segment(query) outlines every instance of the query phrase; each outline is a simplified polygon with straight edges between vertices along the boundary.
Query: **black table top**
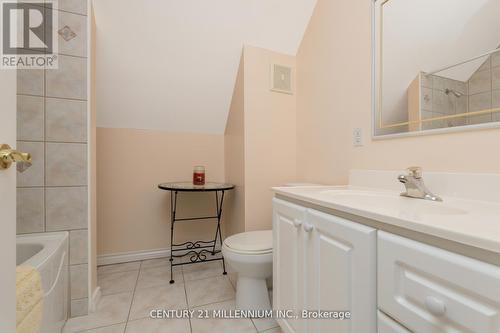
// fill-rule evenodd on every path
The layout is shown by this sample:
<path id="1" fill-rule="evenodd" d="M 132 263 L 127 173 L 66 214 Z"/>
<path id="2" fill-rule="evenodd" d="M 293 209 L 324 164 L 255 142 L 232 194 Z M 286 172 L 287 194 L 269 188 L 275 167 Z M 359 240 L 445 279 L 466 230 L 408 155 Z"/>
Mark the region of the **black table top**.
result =
<path id="1" fill-rule="evenodd" d="M 198 192 L 221 191 L 234 189 L 235 185 L 224 183 L 218 183 L 208 182 L 204 185 L 195 185 L 191 182 L 171 182 L 167 183 L 162 183 L 158 185 L 158 188 L 162 190 L 172 191 Z"/>

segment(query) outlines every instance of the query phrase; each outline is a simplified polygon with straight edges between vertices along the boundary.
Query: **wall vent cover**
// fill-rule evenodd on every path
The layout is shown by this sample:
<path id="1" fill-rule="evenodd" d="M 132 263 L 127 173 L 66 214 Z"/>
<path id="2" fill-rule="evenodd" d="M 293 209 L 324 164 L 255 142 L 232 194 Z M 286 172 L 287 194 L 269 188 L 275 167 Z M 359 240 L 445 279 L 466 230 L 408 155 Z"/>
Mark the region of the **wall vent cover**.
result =
<path id="1" fill-rule="evenodd" d="M 277 64 L 271 64 L 271 90 L 277 92 L 283 93 L 292 94 L 292 68 L 290 67 Z"/>

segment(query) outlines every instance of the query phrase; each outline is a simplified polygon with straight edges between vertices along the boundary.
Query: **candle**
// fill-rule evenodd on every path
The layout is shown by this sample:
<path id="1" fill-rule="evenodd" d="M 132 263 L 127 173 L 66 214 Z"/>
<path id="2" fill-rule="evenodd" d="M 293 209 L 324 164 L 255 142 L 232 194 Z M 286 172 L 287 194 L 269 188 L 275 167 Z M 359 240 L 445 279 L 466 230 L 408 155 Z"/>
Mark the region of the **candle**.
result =
<path id="1" fill-rule="evenodd" d="M 196 185 L 205 185 L 205 167 L 203 166 L 195 166 L 193 172 L 193 184 Z"/>

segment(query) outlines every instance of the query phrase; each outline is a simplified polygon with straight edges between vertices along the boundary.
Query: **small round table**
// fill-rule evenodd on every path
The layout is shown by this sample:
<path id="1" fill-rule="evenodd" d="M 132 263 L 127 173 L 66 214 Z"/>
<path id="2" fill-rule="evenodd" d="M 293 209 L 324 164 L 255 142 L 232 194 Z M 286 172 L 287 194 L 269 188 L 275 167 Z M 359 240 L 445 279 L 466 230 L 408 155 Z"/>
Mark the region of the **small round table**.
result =
<path id="1" fill-rule="evenodd" d="M 192 184 L 192 182 L 173 182 L 171 183 L 163 183 L 158 185 L 159 189 L 171 192 L 171 227 L 170 258 L 171 278 L 170 283 L 174 284 L 173 275 L 173 267 L 177 266 L 211 261 L 222 260 L 223 266 L 223 274 L 227 275 L 223 255 L 219 258 L 207 259 L 207 253 L 213 256 L 221 251 L 216 249 L 217 239 L 222 247 L 222 238 L 220 225 L 225 191 L 234 189 L 234 185 L 221 183 L 207 183 L 201 186 Z M 177 218 L 176 214 L 178 192 L 215 192 L 216 204 L 216 216 L 211 216 Z M 214 239 L 209 241 L 198 240 L 196 241 L 190 241 L 178 244 L 174 244 L 174 228 L 175 222 L 199 220 L 209 220 L 212 219 L 217 219 L 217 226 Z M 188 262 L 173 263 L 174 258 L 181 258 L 186 256 L 190 256 Z"/>

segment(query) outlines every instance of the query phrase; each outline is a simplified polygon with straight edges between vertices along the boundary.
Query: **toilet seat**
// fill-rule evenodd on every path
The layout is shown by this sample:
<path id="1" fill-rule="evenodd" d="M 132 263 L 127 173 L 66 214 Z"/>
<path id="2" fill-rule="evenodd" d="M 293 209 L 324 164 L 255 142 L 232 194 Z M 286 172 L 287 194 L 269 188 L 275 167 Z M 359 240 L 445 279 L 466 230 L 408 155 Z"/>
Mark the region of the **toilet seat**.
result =
<path id="1" fill-rule="evenodd" d="M 224 244 L 227 249 L 235 253 L 241 254 L 252 255 L 267 254 L 272 252 L 272 230 L 266 230 L 264 231 L 257 231 L 245 232 L 233 235 L 225 239 Z"/>

